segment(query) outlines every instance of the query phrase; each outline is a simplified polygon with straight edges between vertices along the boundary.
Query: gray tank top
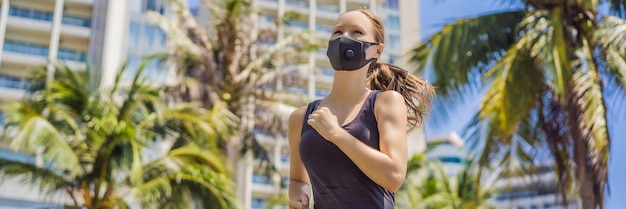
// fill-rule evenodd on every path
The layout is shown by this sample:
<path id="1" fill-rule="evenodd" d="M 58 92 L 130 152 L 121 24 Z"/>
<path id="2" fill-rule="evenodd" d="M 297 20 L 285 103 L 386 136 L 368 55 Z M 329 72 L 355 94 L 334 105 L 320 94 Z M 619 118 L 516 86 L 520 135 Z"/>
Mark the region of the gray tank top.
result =
<path id="1" fill-rule="evenodd" d="M 306 123 L 306 119 L 311 112 L 316 109 L 320 101 L 316 100 L 308 105 L 302 130 L 299 150 L 301 159 L 308 173 L 312 186 L 315 209 L 394 209 L 394 194 L 380 186 L 367 177 L 337 146 L 323 138 L 316 130 Z M 379 91 L 373 91 L 368 96 L 355 119 L 342 127 L 362 142 L 379 151 L 379 134 L 376 119 L 374 113 L 374 102 Z"/>

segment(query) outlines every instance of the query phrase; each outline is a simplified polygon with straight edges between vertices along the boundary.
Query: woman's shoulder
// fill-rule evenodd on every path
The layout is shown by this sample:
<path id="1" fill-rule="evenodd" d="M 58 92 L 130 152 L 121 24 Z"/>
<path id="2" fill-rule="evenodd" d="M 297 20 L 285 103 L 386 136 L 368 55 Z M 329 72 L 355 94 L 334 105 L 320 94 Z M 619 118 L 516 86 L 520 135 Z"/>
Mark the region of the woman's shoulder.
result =
<path id="1" fill-rule="evenodd" d="M 389 103 L 404 102 L 404 98 L 403 95 L 396 91 L 392 90 L 388 90 L 384 91 L 379 91 L 376 96 L 376 103 Z"/>
<path id="2" fill-rule="evenodd" d="M 385 91 L 381 91 L 376 95 L 376 99 L 374 102 L 374 108 L 375 112 L 379 112 L 381 109 L 385 111 L 386 111 L 403 107 L 406 107 L 405 100 L 404 96 L 398 92 L 393 90 L 387 90 Z"/>
<path id="3" fill-rule="evenodd" d="M 304 117 L 305 111 L 306 113 L 307 106 L 303 106 L 299 107 L 294 110 L 290 113 L 290 119 L 294 117 L 300 117 L 300 118 Z"/>
<path id="4" fill-rule="evenodd" d="M 294 111 L 293 110 L 290 114 L 289 119 L 289 123 L 294 125 L 297 124 L 302 123 L 303 120 L 306 113 L 306 111 L 308 107 L 308 105 L 307 105 L 296 108 Z"/>

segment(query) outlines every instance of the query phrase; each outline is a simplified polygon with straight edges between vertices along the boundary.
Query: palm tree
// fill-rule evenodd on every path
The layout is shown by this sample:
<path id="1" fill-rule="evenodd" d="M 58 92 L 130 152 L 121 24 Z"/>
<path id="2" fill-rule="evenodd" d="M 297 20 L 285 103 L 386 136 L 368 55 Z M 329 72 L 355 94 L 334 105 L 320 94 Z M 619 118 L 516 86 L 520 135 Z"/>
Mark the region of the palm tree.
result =
<path id="1" fill-rule="evenodd" d="M 25 99 L 10 106 L 8 111 L 5 132 L 11 140 L 11 147 L 19 152 L 33 154 L 37 149 L 41 149 L 45 160 L 44 166 L 0 158 L 0 177 L 5 178 L 16 178 L 39 186 L 44 193 L 65 193 L 70 200 L 73 208 L 127 208 L 135 204 L 153 208 L 236 208 L 233 191 L 234 184 L 227 178 L 224 158 L 217 147 L 220 141 L 232 134 L 237 118 L 222 107 L 217 105 L 210 111 L 192 103 L 180 103 L 172 104 L 164 101 L 163 93 L 141 80 L 142 65 L 131 84 L 123 85 L 120 81 L 121 71 L 111 89 L 102 88 L 90 78 L 89 70 L 77 72 L 67 68 L 55 70 L 55 76 L 48 85 L 36 85 Z M 37 83 L 44 83 L 45 79 L 40 75 Z"/>
<path id="2" fill-rule="evenodd" d="M 164 16 L 154 12 L 149 12 L 146 17 L 166 32 L 170 46 L 170 53 L 160 57 L 174 65 L 178 72 L 180 84 L 168 90 L 182 101 L 196 101 L 202 103 L 204 107 L 212 107 L 216 102 L 223 101 L 228 104 L 228 109 L 241 119 L 238 134 L 224 147 L 232 164 L 237 155 L 249 153 L 266 165 L 269 171 L 274 169 L 270 154 L 254 137 L 253 130 L 260 129 L 277 138 L 286 134 L 286 121 L 288 114 L 298 106 L 304 105 L 308 99 L 302 96 L 287 94 L 274 84 L 284 75 L 289 75 L 289 72 L 277 70 L 273 61 L 277 57 L 288 53 L 297 54 L 297 50 L 314 49 L 313 45 L 315 40 L 306 32 L 299 33 L 286 37 L 264 50 L 258 49 L 259 34 L 256 29 L 257 17 L 253 0 L 235 0 L 211 1 L 211 5 L 202 5 L 212 11 L 207 31 L 202 27 L 191 14 L 186 0 L 171 0 L 169 6 L 170 16 Z M 278 20 L 279 25 L 288 20 Z M 260 35 L 268 35 L 267 31 Z"/>
<path id="3" fill-rule="evenodd" d="M 464 168 L 455 176 L 449 176 L 443 167 L 442 163 L 437 160 L 426 159 L 424 153 L 420 153 L 413 156 L 409 163 L 408 177 L 405 183 L 401 189 L 397 194 L 397 208 L 426 209 L 493 209 L 498 208 L 493 199 L 495 191 L 495 182 L 500 173 L 498 172 L 493 172 L 486 183 L 482 184 L 478 180 L 481 173 L 478 167 L 470 161 L 464 162 Z"/>
<path id="4" fill-rule="evenodd" d="M 603 208 L 604 195 L 607 184 L 609 147 L 611 139 L 609 134 L 606 107 L 608 94 L 624 95 L 626 91 L 626 23 L 626 1 L 620 0 L 603 1 L 595 0 L 510 0 L 501 2 L 517 5 L 518 9 L 458 20 L 445 26 L 411 51 L 411 60 L 419 65 L 418 72 L 422 72 L 427 67 L 440 96 L 448 104 L 440 114 L 457 106 L 466 93 L 484 93 L 478 112 L 467 128 L 468 140 L 482 151 L 478 161 L 483 166 L 508 165 L 511 159 L 521 159 L 527 166 L 544 159 L 538 156 L 545 150 L 555 162 L 561 196 L 565 205 L 567 196 L 565 189 L 577 188 L 583 208 Z M 611 16 L 598 14 L 599 4 L 608 4 Z"/>

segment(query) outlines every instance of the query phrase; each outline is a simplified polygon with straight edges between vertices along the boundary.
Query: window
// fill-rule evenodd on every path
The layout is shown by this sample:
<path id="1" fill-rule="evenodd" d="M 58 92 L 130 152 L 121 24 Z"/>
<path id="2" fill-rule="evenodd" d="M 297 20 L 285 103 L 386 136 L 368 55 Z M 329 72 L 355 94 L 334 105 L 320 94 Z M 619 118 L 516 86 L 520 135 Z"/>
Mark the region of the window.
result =
<path id="1" fill-rule="evenodd" d="M 5 121 L 4 113 L 2 112 L 0 112 L 0 126 L 3 126 Z"/>
<path id="2" fill-rule="evenodd" d="M 9 11 L 9 15 L 14 16 L 32 19 L 46 21 L 51 22 L 53 19 L 53 14 L 52 12 L 30 9 L 31 8 L 10 7 Z M 91 18 L 87 17 L 82 17 L 74 15 L 63 14 L 61 22 L 64 24 L 77 26 L 84 27 L 91 27 Z"/>
<path id="3" fill-rule="evenodd" d="M 330 25 L 321 24 L 317 24 L 316 26 L 316 30 L 322 32 L 326 32 L 331 33 L 332 31 L 332 26 Z"/>
<path id="4" fill-rule="evenodd" d="M 383 2 L 383 7 L 397 10 L 398 8 L 399 10 L 399 1 L 397 0 L 385 0 L 384 4 Z"/>
<path id="5" fill-rule="evenodd" d="M 64 14 L 62 18 L 62 22 L 63 24 L 79 26 L 84 27 L 91 27 L 91 19 L 89 18 L 85 18 L 77 16 L 70 15 L 66 15 Z"/>
<path id="6" fill-rule="evenodd" d="M 141 25 L 138 23 L 134 21 L 131 21 L 130 25 L 129 34 L 130 39 L 129 37 L 130 44 L 134 43 L 138 43 L 140 35 L 140 29 Z"/>
<path id="7" fill-rule="evenodd" d="M 438 160 L 442 162 L 443 163 L 462 163 L 462 159 L 458 157 L 438 157 Z"/>
<path id="8" fill-rule="evenodd" d="M 304 29 L 308 28 L 308 24 L 304 22 L 299 21 L 295 21 L 291 20 L 293 21 L 288 21 L 287 25 L 289 25 L 295 27 Z"/>
<path id="9" fill-rule="evenodd" d="M 332 69 L 326 68 L 322 68 L 321 71 L 323 75 L 332 76 L 334 76 L 334 70 Z"/>
<path id="10" fill-rule="evenodd" d="M 340 9 L 336 6 L 335 5 L 329 4 L 318 3 L 317 5 L 317 9 L 319 9 L 321 11 L 325 11 L 334 13 L 338 13 Z"/>
<path id="11" fill-rule="evenodd" d="M 49 48 L 47 46 L 43 45 L 36 44 L 9 40 L 5 40 L 5 50 L 11 52 L 27 54 L 38 56 L 47 57 Z M 86 53 L 70 49 L 64 48 L 59 48 L 57 58 L 63 60 L 69 60 L 73 61 L 86 62 Z"/>
<path id="12" fill-rule="evenodd" d="M 12 88 L 17 89 L 27 90 L 30 89 L 31 84 L 29 79 L 22 78 L 5 75 L 0 75 L 0 87 Z"/>
<path id="13" fill-rule="evenodd" d="M 287 153 L 281 153 L 280 157 L 280 161 L 284 163 L 290 162 L 289 161 L 290 157 L 289 156 Z"/>
<path id="14" fill-rule="evenodd" d="M 265 15 L 260 15 L 259 18 L 260 25 L 264 26 L 268 27 L 266 26 L 274 25 L 275 23 L 275 18 L 271 16 Z"/>
<path id="15" fill-rule="evenodd" d="M 389 35 L 388 44 L 389 49 L 391 49 L 393 51 L 400 51 L 400 41 L 401 41 L 399 36 L 397 35 Z"/>
<path id="16" fill-rule="evenodd" d="M 384 22 L 384 25 L 386 29 L 395 30 L 400 30 L 400 19 L 399 17 L 394 15 L 391 15 L 387 17 Z"/>
<path id="17" fill-rule="evenodd" d="M 315 94 L 316 97 L 325 97 L 329 95 L 330 91 L 331 90 L 320 89 L 316 89 Z"/>
<path id="18" fill-rule="evenodd" d="M 254 173 L 252 177 L 252 181 L 253 183 L 264 184 L 272 184 L 271 178 L 270 180 L 267 176 L 258 173 Z"/>
<path id="19" fill-rule="evenodd" d="M 251 203 L 251 208 L 254 209 L 261 209 L 265 204 L 268 200 L 263 198 L 252 198 Z"/>
<path id="20" fill-rule="evenodd" d="M 300 7 L 307 8 L 308 8 L 309 4 L 309 1 L 307 0 L 286 0 L 287 4 Z"/>

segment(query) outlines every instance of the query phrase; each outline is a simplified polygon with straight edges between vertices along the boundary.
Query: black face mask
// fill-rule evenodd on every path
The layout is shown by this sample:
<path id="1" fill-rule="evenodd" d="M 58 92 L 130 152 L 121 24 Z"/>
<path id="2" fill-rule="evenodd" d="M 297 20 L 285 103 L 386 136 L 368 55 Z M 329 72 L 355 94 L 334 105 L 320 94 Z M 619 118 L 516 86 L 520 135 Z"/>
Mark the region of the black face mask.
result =
<path id="1" fill-rule="evenodd" d="M 372 58 L 367 60 L 365 59 L 366 55 L 366 49 L 373 45 L 378 45 L 379 43 L 372 42 L 368 42 L 356 40 L 349 37 L 341 36 L 329 41 L 327 55 L 333 68 L 339 71 L 350 71 L 357 70 L 374 60 L 377 58 Z"/>

